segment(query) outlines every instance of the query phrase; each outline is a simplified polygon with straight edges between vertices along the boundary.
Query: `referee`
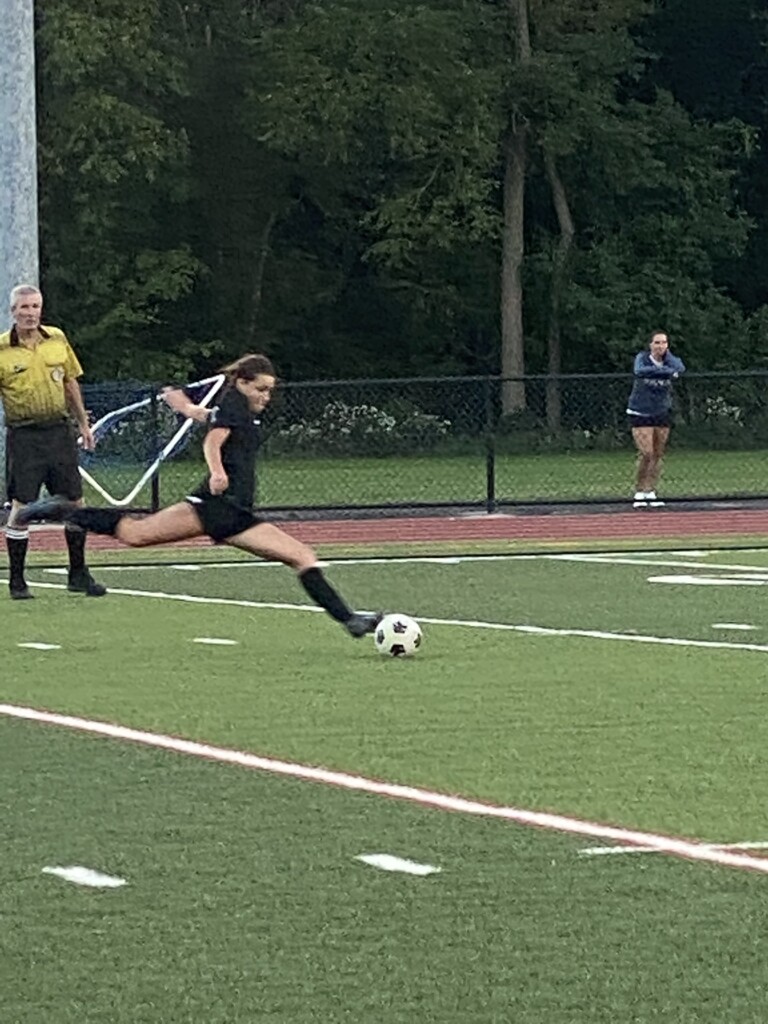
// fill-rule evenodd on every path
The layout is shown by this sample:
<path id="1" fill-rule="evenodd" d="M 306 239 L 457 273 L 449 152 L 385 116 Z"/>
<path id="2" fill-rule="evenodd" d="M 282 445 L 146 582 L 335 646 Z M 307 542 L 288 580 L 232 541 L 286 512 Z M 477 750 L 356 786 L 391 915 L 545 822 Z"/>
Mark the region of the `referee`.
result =
<path id="1" fill-rule="evenodd" d="M 0 334 L 0 398 L 4 404 L 6 432 L 7 490 L 12 506 L 5 532 L 10 570 L 10 597 L 16 601 L 33 598 L 24 577 L 29 528 L 14 526 L 19 511 L 24 505 L 37 499 L 43 484 L 51 495 L 61 495 L 75 502 L 82 502 L 82 486 L 78 466 L 77 440 L 69 414 L 76 420 L 84 447 L 90 450 L 94 444 L 77 378 L 82 375 L 82 368 L 64 333 L 59 328 L 41 325 L 43 297 L 38 289 L 29 285 L 18 285 L 11 291 L 10 308 L 14 324 L 10 331 Z M 87 568 L 84 555 L 86 533 L 79 529 L 66 526 L 65 533 L 69 557 L 68 590 L 90 596 L 104 596 L 106 588 L 94 580 Z"/>

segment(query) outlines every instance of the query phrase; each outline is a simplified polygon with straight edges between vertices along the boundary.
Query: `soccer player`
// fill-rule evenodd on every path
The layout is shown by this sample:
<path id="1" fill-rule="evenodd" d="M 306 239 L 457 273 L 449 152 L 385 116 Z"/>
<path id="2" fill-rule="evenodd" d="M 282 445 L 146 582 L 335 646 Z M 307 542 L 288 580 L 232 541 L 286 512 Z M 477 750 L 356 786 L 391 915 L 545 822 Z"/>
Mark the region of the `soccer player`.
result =
<path id="1" fill-rule="evenodd" d="M 374 632 L 381 615 L 354 612 L 327 581 L 311 548 L 254 514 L 255 466 L 261 439 L 261 415 L 271 399 L 276 382 L 275 370 L 267 356 L 247 354 L 223 370 L 227 379 L 219 404 L 210 409 L 195 405 L 180 389 L 163 393 L 168 406 L 185 416 L 208 424 L 203 446 L 208 475 L 185 500 L 147 516 L 136 516 L 119 509 L 79 507 L 58 497 L 29 504 L 19 516 L 24 525 L 35 519 L 63 522 L 93 532 L 112 535 L 127 545 L 139 547 L 186 540 L 206 535 L 216 542 L 231 545 L 292 567 L 308 595 L 355 638 Z"/>
<path id="2" fill-rule="evenodd" d="M 18 522 L 18 516 L 24 505 L 38 498 L 43 484 L 53 494 L 59 494 L 77 503 L 82 500 L 82 486 L 78 468 L 77 441 L 69 414 L 75 417 L 85 448 L 92 449 L 93 441 L 77 378 L 82 375 L 82 368 L 64 333 L 59 328 L 41 325 L 43 295 L 32 285 L 18 285 L 11 291 L 10 308 L 14 324 L 8 332 L 0 334 L 0 392 L 5 414 L 7 474 L 6 486 L 11 507 L 5 531 L 10 571 L 10 598 L 23 601 L 33 597 L 25 582 L 25 565 L 29 530 Z M 70 523 L 65 531 L 69 560 L 68 590 L 92 596 L 103 596 L 107 589 L 93 579 L 85 563 L 85 532 Z"/>
<path id="3" fill-rule="evenodd" d="M 659 507 L 665 504 L 657 498 L 656 488 L 671 427 L 672 382 L 685 372 L 684 362 L 670 352 L 667 332 L 656 331 L 651 335 L 648 348 L 638 353 L 634 362 L 634 382 L 626 410 L 633 438 L 638 454 L 635 490 L 633 508 Z"/>

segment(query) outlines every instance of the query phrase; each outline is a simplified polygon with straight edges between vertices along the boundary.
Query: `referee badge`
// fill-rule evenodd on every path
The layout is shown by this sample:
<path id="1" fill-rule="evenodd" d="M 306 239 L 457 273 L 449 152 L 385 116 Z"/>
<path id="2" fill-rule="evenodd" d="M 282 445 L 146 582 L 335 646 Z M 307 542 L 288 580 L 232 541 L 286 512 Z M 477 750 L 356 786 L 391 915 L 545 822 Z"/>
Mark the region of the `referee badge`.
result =
<path id="1" fill-rule="evenodd" d="M 58 366 L 52 369 L 50 374 L 53 381 L 59 383 L 63 381 L 64 377 L 64 371 L 62 367 Z"/>

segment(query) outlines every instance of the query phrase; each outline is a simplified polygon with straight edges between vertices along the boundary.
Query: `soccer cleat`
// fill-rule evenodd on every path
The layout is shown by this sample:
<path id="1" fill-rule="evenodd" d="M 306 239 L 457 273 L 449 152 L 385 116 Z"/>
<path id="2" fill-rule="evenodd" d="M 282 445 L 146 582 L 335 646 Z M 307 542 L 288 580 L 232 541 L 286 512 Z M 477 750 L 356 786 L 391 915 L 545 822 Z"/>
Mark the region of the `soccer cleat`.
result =
<path id="1" fill-rule="evenodd" d="M 345 623 L 345 627 L 352 637 L 359 638 L 375 632 L 376 628 L 383 617 L 382 613 L 353 613 L 350 619 Z"/>
<path id="2" fill-rule="evenodd" d="M 27 600 L 34 599 L 34 596 L 29 589 L 25 582 L 13 583 L 9 586 L 9 592 L 11 600 Z"/>
<path id="3" fill-rule="evenodd" d="M 647 500 L 650 507 L 665 507 L 665 502 L 658 499 L 655 492 L 651 491 L 652 492 L 647 492 L 645 496 Z"/>
<path id="4" fill-rule="evenodd" d="M 87 569 L 82 569 L 74 572 L 70 572 L 68 580 L 67 590 L 71 592 L 83 594 L 87 596 L 97 597 L 104 596 L 107 592 L 107 588 L 95 580 Z"/>
<path id="5" fill-rule="evenodd" d="M 13 526 L 25 527 L 34 521 L 52 522 L 56 523 L 65 522 L 70 512 L 76 508 L 77 504 L 57 496 L 37 500 L 22 507 L 17 514 Z"/>
<path id="6" fill-rule="evenodd" d="M 637 509 L 649 507 L 648 506 L 647 496 L 646 492 L 637 491 L 634 495 L 633 504 L 633 508 Z"/>

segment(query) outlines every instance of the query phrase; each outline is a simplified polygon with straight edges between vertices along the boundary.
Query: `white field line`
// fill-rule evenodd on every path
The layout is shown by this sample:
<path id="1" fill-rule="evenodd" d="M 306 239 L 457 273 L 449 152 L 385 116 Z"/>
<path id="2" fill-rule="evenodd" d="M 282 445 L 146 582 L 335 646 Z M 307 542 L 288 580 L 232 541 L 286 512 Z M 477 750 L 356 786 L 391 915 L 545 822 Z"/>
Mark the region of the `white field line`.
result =
<path id="1" fill-rule="evenodd" d="M 652 854 L 662 852 L 656 848 L 637 846 L 632 847 L 624 846 L 607 846 L 605 847 L 589 847 L 579 850 L 579 854 L 583 856 L 595 856 L 637 854 Z M 757 842 L 741 842 L 718 844 L 701 844 L 709 849 L 718 850 L 754 850 L 768 849 L 768 842 L 764 841 Z"/>
<path id="2" fill-rule="evenodd" d="M 654 584 L 681 585 L 730 587 L 763 586 L 768 585 L 768 574 L 754 575 L 736 574 L 712 576 L 704 574 L 698 575 L 680 574 L 672 575 L 652 575 L 647 578 L 647 582 Z"/>
<path id="3" fill-rule="evenodd" d="M 604 564 L 642 565 L 649 564 L 670 567 L 700 568 L 758 572 L 768 571 L 768 566 L 752 566 L 736 564 L 698 563 L 689 558 L 675 561 L 668 556 L 683 552 L 642 552 L 633 557 L 623 553 L 602 553 L 583 553 L 498 554 L 449 556 L 360 557 L 354 558 L 324 559 L 321 564 L 328 566 L 395 565 L 405 564 L 460 565 L 465 563 L 546 560 L 584 562 L 594 562 Z M 171 569 L 179 571 L 200 571 L 210 569 L 249 568 L 281 568 L 280 563 L 254 559 L 253 560 L 156 563 L 144 565 L 111 565 L 99 566 L 99 572 L 140 572 Z M 64 575 L 69 571 L 64 567 L 51 567 L 41 571 L 54 575 Z M 701 552 L 691 552 L 692 556 L 706 554 Z"/>
<path id="4" fill-rule="evenodd" d="M 539 636 L 581 638 L 689 648 L 717 649 L 768 653 L 768 645 L 724 641 L 669 637 L 641 634 L 611 632 L 595 630 L 571 629 L 491 622 L 476 620 L 444 619 L 415 615 L 418 621 L 424 624 L 510 632 Z M 324 611 L 317 606 L 277 602 L 260 602 L 248 600 L 169 593 L 160 591 L 148 591 L 123 588 L 110 588 L 110 594 L 115 595 L 175 601 L 195 604 L 229 606 L 271 610 L 283 610 L 318 613 Z M 64 584 L 42 583 L 30 583 L 29 586 L 51 589 L 65 589 Z"/>
<path id="5" fill-rule="evenodd" d="M 768 565 L 757 566 L 753 565 L 719 563 L 672 559 L 650 554 L 645 554 L 632 558 L 625 555 L 576 553 L 570 554 L 547 554 L 539 557 L 546 560 L 583 562 L 610 565 L 653 566 L 658 566 L 671 568 L 702 569 L 709 571 L 717 570 L 739 574 L 743 572 L 759 574 L 768 573 Z"/>
<path id="6" fill-rule="evenodd" d="M 511 624 L 476 620 L 446 619 L 413 615 L 420 623 L 439 626 L 448 626 L 518 633 L 537 636 L 581 638 L 678 647 L 743 651 L 768 653 L 768 645 L 738 642 L 657 636 L 653 635 L 578 629 L 564 629 L 531 625 Z M 228 606 L 270 610 L 284 610 L 317 613 L 324 612 L 319 606 L 277 602 L 261 602 L 248 600 L 169 593 L 160 591 L 148 591 L 123 588 L 110 588 L 110 594 L 115 595 L 173 601 L 194 604 Z M 31 587 L 51 589 L 65 589 L 65 584 L 41 583 L 29 583 Z"/>
<path id="7" fill-rule="evenodd" d="M 250 753 L 160 734 L 152 733 L 114 724 L 8 704 L 0 704 L 0 715 L 57 726 L 77 731 L 105 736 L 154 748 L 164 749 L 191 756 L 240 766 L 265 772 L 400 800 L 443 810 L 510 821 L 521 825 L 657 850 L 669 856 L 768 874 L 768 860 L 717 848 L 694 840 L 610 826 L 568 816 L 499 805 L 411 786 L 395 784 L 313 766 L 267 758 Z"/>

